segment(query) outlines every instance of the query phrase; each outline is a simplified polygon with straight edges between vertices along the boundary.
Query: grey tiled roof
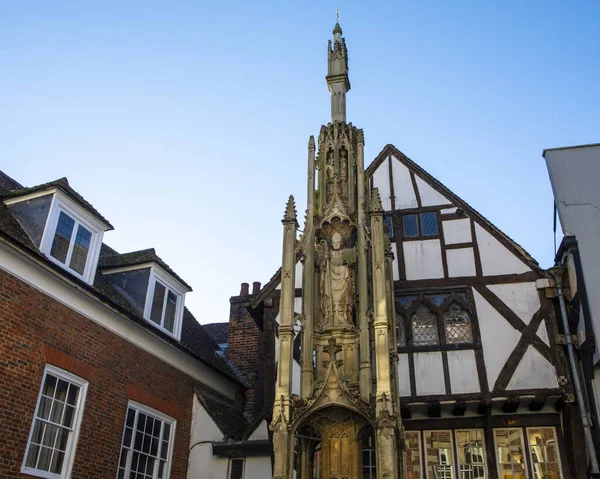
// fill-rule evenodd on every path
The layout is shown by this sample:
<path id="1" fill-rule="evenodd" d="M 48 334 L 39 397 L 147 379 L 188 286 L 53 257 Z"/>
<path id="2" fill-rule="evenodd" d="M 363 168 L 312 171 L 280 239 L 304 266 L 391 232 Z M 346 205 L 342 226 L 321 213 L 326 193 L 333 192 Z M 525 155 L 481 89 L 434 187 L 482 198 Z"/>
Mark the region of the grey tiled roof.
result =
<path id="1" fill-rule="evenodd" d="M 228 343 L 229 322 L 220 322 L 218 323 L 214 323 L 204 324 L 203 327 L 212 338 L 218 344 Z"/>
<path id="2" fill-rule="evenodd" d="M 22 189 L 24 187 L 15 180 L 4 173 L 4 172 L 0 171 L 0 195 L 6 194 L 14 190 Z"/>
<path id="3" fill-rule="evenodd" d="M 247 431 L 250 425 L 246 419 L 241 409 L 238 405 L 208 397 L 207 395 L 199 394 L 200 399 L 207 412 L 227 439 L 240 440 L 244 439 Z"/>
<path id="4" fill-rule="evenodd" d="M 75 201 L 77 202 L 85 209 L 107 225 L 109 230 L 114 229 L 107 219 L 102 216 L 95 208 L 70 186 L 67 178 L 65 177 L 46 183 L 32 187 L 28 187 L 14 190 L 4 193 L 0 193 L 3 199 L 13 198 L 53 188 L 58 188 Z"/>

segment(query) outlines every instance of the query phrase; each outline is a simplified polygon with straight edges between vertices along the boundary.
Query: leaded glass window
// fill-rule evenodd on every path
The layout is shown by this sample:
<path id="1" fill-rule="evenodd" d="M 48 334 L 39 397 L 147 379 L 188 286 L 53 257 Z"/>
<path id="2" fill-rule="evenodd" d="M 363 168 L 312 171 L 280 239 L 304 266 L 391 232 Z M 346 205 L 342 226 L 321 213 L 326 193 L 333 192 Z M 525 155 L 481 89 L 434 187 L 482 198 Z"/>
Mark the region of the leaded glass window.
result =
<path id="1" fill-rule="evenodd" d="M 452 344 L 471 343 L 473 340 L 470 316 L 460 304 L 452 302 L 444 314 L 444 322 L 446 334 L 446 340 L 448 344 Z"/>
<path id="2" fill-rule="evenodd" d="M 175 421 L 171 418 L 144 406 L 131 403 L 127 411 L 120 458 L 117 479 L 168 479 L 170 474 L 170 463 L 174 433 Z"/>
<path id="3" fill-rule="evenodd" d="M 417 346 L 428 345 L 435 345 L 439 343 L 437 316 L 428 308 L 424 305 L 420 305 L 416 310 L 411 317 L 412 332 L 413 340 L 413 345 Z"/>
<path id="4" fill-rule="evenodd" d="M 421 233 L 424 236 L 434 236 L 439 234 L 438 228 L 437 213 L 435 212 L 420 213 Z"/>
<path id="5" fill-rule="evenodd" d="M 418 237 L 419 235 L 419 229 L 417 216 L 415 213 L 410 215 L 405 215 L 401 218 L 403 218 L 403 230 L 405 238 Z"/>
<path id="6" fill-rule="evenodd" d="M 387 216 L 385 217 L 384 218 L 384 230 L 388 232 L 387 233 L 390 239 L 393 239 L 394 237 L 393 220 L 391 216 Z"/>
<path id="7" fill-rule="evenodd" d="M 439 235 L 438 217 L 438 213 L 434 211 L 426 212 L 418 214 L 407 214 L 402 216 L 403 234 L 404 238 L 409 238 L 430 237 Z"/>
<path id="8" fill-rule="evenodd" d="M 554 427 L 541 427 L 539 428 L 527 428 L 527 433 L 529 444 L 530 458 L 533 470 L 534 479 L 562 479 L 558 447 Z"/>
<path id="9" fill-rule="evenodd" d="M 476 430 L 460 430 L 456 431 L 456 438 L 457 458 L 459 466 L 459 479 L 486 479 L 485 455 L 485 451 L 483 434 L 483 430 Z"/>
<path id="10" fill-rule="evenodd" d="M 74 453 L 76 436 L 81 420 L 81 412 L 87 387 L 87 382 L 67 372 L 51 366 L 47 366 L 44 375 L 23 465 L 22 472 L 32 475 L 40 475 L 60 478 L 69 476 L 69 471 Z"/>

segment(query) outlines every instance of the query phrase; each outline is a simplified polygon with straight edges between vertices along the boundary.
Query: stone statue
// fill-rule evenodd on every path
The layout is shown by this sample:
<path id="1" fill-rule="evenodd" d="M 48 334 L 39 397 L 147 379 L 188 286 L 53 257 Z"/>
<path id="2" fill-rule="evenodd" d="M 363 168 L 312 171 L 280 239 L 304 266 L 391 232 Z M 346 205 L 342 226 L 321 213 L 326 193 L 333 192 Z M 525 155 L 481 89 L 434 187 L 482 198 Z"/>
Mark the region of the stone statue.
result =
<path id="1" fill-rule="evenodd" d="M 340 234 L 336 232 L 331 236 L 331 250 L 325 249 L 320 259 L 320 285 L 322 317 L 321 328 L 339 327 L 354 328 L 352 313 L 354 302 L 354 276 L 352 266 L 355 262 L 355 249 L 342 249 L 342 239 Z"/>

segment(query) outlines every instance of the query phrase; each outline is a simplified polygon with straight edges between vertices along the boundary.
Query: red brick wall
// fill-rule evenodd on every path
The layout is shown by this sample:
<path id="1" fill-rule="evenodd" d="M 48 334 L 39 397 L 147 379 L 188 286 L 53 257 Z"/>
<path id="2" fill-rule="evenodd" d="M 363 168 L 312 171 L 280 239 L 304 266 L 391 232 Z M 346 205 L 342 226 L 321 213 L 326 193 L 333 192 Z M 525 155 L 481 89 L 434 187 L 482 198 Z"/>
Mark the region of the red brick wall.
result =
<path id="1" fill-rule="evenodd" d="M 264 406 L 264 396 L 262 392 L 263 377 L 262 372 L 262 333 L 247 310 L 250 296 L 244 295 L 230 298 L 230 314 L 228 338 L 228 358 L 251 386 L 246 392 L 245 412 L 250 415 L 262 410 Z"/>
<path id="2" fill-rule="evenodd" d="M 171 479 L 182 479 L 186 478 L 193 388 L 192 379 L 124 339 L 114 334 L 0 269 L 0 478 L 30 477 L 20 473 L 21 466 L 32 421 L 44 368 L 47 362 L 71 371 L 89 381 L 78 443 L 71 478 L 115 478 L 116 474 L 128 399 L 135 400 L 175 417 L 177 421 L 171 472 Z"/>

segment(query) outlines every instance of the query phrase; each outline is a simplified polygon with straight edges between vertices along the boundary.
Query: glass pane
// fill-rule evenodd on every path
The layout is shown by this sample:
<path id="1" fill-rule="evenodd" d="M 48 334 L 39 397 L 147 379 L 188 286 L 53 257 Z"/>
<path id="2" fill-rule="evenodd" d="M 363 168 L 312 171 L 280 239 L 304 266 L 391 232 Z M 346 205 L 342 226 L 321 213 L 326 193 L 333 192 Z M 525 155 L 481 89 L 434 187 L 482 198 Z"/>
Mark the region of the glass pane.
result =
<path id="1" fill-rule="evenodd" d="M 437 316 L 424 305 L 419 305 L 411 317 L 413 340 L 413 346 L 431 345 L 435 345 L 439 343 Z"/>
<path id="2" fill-rule="evenodd" d="M 442 479 L 454 479 L 453 458 L 451 435 L 451 431 L 425 431 L 424 436 L 426 449 L 427 467 L 427 471 L 431 477 Z"/>
<path id="3" fill-rule="evenodd" d="M 41 470 L 48 471 L 50 467 L 50 462 L 52 454 L 52 449 L 45 447 L 40 447 L 40 452 L 38 461 L 36 469 Z"/>
<path id="4" fill-rule="evenodd" d="M 452 344 L 469 343 L 473 341 L 470 318 L 468 313 L 457 303 L 452 303 L 449 308 L 444 314 L 444 321 L 446 332 L 446 337 L 447 343 Z"/>
<path id="5" fill-rule="evenodd" d="M 414 237 L 418 237 L 419 233 L 417 215 L 413 214 L 414 215 L 403 215 L 403 225 L 404 237 L 407 238 Z"/>
<path id="6" fill-rule="evenodd" d="M 421 226 L 422 236 L 431 236 L 438 235 L 438 230 L 437 213 L 433 212 L 429 212 L 420 214 Z"/>
<path id="7" fill-rule="evenodd" d="M 36 465 L 39 452 L 39 446 L 31 444 L 29 448 L 29 449 L 26 462 L 26 467 L 36 468 L 35 467 Z"/>
<path id="8" fill-rule="evenodd" d="M 41 444 L 46 424 L 40 420 L 36 420 L 34 426 L 34 430 L 31 437 L 31 442 L 35 443 L 36 444 Z"/>
<path id="9" fill-rule="evenodd" d="M 58 401 L 54 401 L 50 418 L 51 421 L 58 424 L 62 424 L 63 413 L 64 409 L 64 403 L 62 403 Z"/>
<path id="10" fill-rule="evenodd" d="M 425 297 L 429 300 L 436 306 L 440 306 L 446 299 L 449 295 L 449 293 L 443 293 L 439 294 L 435 294 L 425 295 Z"/>
<path id="11" fill-rule="evenodd" d="M 406 334 L 405 329 L 406 323 L 405 318 L 401 315 L 396 315 L 397 329 L 396 339 L 397 341 L 397 347 L 406 347 Z"/>
<path id="12" fill-rule="evenodd" d="M 409 308 L 412 304 L 413 302 L 419 298 L 419 296 L 415 295 L 412 295 L 408 296 L 401 296 L 397 297 L 397 305 L 402 308 L 405 309 Z"/>
<path id="13" fill-rule="evenodd" d="M 164 328 L 173 333 L 174 324 L 175 320 L 175 316 L 177 301 L 177 296 L 173 292 L 169 290 L 167 296 L 167 300 L 165 312 L 164 324 Z"/>
<path id="14" fill-rule="evenodd" d="M 68 443 L 69 435 L 69 431 L 65 429 L 61 428 L 60 427 L 58 434 L 57 440 L 55 444 L 56 448 L 62 451 L 65 451 Z"/>
<path id="15" fill-rule="evenodd" d="M 164 299 L 166 289 L 160 282 L 155 282 L 155 286 L 152 304 L 150 319 L 157 324 L 161 325 L 162 314 Z"/>
<path id="16" fill-rule="evenodd" d="M 57 227 L 51 248 L 50 255 L 63 263 L 65 263 L 74 226 L 74 220 L 63 212 L 60 212 L 59 218 Z"/>
<path id="17" fill-rule="evenodd" d="M 46 396 L 51 397 L 53 397 L 57 381 L 57 378 L 47 373 L 46 378 L 46 379 L 42 393 Z"/>
<path id="18" fill-rule="evenodd" d="M 73 384 L 70 384 L 67 399 L 67 403 L 73 406 L 77 404 L 78 395 L 79 391 L 79 387 Z"/>
<path id="19" fill-rule="evenodd" d="M 65 402 L 66 401 L 67 393 L 69 387 L 69 383 L 68 382 L 61 379 L 58 379 L 58 384 L 56 389 L 55 398 L 63 402 Z"/>
<path id="20" fill-rule="evenodd" d="M 387 231 L 387 233 L 390 239 L 393 239 L 394 237 L 393 225 L 393 221 L 391 216 L 386 216 L 384 219 L 384 232 Z"/>
<path id="21" fill-rule="evenodd" d="M 70 263 L 70 268 L 76 271 L 80 274 L 83 274 L 84 272 L 92 235 L 91 232 L 80 225 L 78 228 L 76 236 Z"/>
<path id="22" fill-rule="evenodd" d="M 485 476 L 485 452 L 483 440 L 483 430 L 467 430 L 465 431 L 457 431 L 456 436 L 457 448 L 460 474 L 459 479 L 483 479 Z"/>
<path id="23" fill-rule="evenodd" d="M 406 457 L 407 479 L 422 479 L 421 470 L 420 438 L 419 432 L 408 431 L 405 433 L 406 447 Z"/>
<path id="24" fill-rule="evenodd" d="M 530 457 L 535 479 L 560 479 L 561 475 L 555 436 L 555 431 L 553 427 L 544 427 L 540 428 L 531 428 L 527 429 L 527 433 L 529 442 Z"/>
<path id="25" fill-rule="evenodd" d="M 525 460 L 523 450 L 522 438 L 520 429 L 494 429 L 494 434 L 497 451 L 497 457 L 500 468 L 501 477 L 514 478 L 525 478 Z"/>
<path id="26" fill-rule="evenodd" d="M 64 461 L 65 453 L 63 452 L 58 451 L 54 451 L 54 453 L 52 459 L 50 468 L 50 472 L 57 473 L 55 474 L 60 474 L 62 470 L 62 466 Z"/>

